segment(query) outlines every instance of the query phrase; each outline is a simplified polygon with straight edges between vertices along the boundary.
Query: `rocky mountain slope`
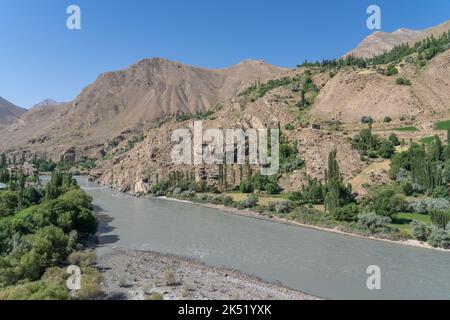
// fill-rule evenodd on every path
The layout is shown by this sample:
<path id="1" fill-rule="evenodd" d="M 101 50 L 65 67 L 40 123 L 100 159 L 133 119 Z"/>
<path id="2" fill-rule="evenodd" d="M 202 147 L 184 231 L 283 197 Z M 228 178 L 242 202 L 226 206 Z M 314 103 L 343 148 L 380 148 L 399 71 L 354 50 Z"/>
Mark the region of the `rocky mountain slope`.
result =
<path id="1" fill-rule="evenodd" d="M 193 67 L 159 58 L 142 60 L 125 70 L 103 74 L 92 84 L 85 88 L 74 101 L 58 107 L 53 104 L 33 109 L 23 117 L 1 132 L 0 148 L 22 150 L 32 153 L 47 153 L 56 157 L 67 149 L 75 147 L 80 150 L 96 148 L 123 135 L 142 130 L 156 121 L 172 116 L 183 114 L 193 114 L 210 110 L 216 107 L 221 103 L 235 96 L 241 91 L 257 81 L 264 81 L 284 73 L 285 69 L 272 66 L 261 61 L 248 60 L 228 69 L 214 70 Z"/>
<path id="2" fill-rule="evenodd" d="M 447 51 L 428 62 L 424 68 L 417 68 L 414 62 L 405 62 L 398 66 L 399 74 L 395 76 L 385 76 L 373 69 L 349 69 L 337 73 L 322 89 L 311 111 L 311 115 L 319 121 L 336 120 L 346 123 L 357 123 L 364 116 L 371 116 L 378 121 L 382 121 L 387 116 L 395 119 L 404 116 L 429 117 L 438 114 L 449 114 L 450 96 L 450 50 Z M 396 79 L 402 77 L 411 81 L 412 86 L 403 86 L 396 84 Z"/>
<path id="3" fill-rule="evenodd" d="M 450 30 L 450 20 L 434 27 L 424 30 L 411 30 L 403 28 L 397 30 L 391 33 L 383 32 L 375 32 L 367 37 L 354 49 L 344 56 L 351 55 L 362 58 L 370 58 L 388 51 L 399 45 L 408 43 L 412 45 L 430 36 L 434 36 L 437 37 L 446 31 Z"/>
<path id="4" fill-rule="evenodd" d="M 298 108 L 294 106 L 297 97 L 289 86 L 274 88 L 261 98 L 254 101 L 243 96 L 239 96 L 224 103 L 223 107 L 210 117 L 202 121 L 204 129 L 213 128 L 226 129 L 271 128 L 284 127 L 288 124 L 295 124 L 297 129 L 291 131 L 282 129 L 289 141 L 297 140 L 299 145 L 299 154 L 306 164 L 303 168 L 289 175 L 284 175 L 279 182 L 286 191 L 297 190 L 305 182 L 308 176 L 320 179 L 324 178 L 327 159 L 330 151 L 338 147 L 338 158 L 345 178 L 349 179 L 359 173 L 363 165 L 357 152 L 353 150 L 346 137 L 339 133 L 313 129 L 308 126 L 298 126 Z M 96 179 L 103 183 L 133 194 L 145 193 L 150 185 L 158 179 L 166 179 L 169 172 L 178 171 L 195 171 L 197 178 L 201 176 L 210 183 L 218 182 L 218 165 L 206 165 L 198 167 L 184 165 L 178 166 L 173 164 L 171 157 L 171 151 L 174 145 L 171 141 L 171 135 L 174 130 L 182 128 L 192 130 L 194 120 L 167 122 L 160 127 L 147 131 L 144 141 L 138 144 L 132 149 L 125 152 L 120 152 L 126 144 L 125 142 L 111 152 L 115 155 L 109 160 L 102 162 L 95 175 Z M 238 171 L 238 165 L 228 167 L 228 181 L 232 181 L 233 170 Z M 304 74 L 305 70 L 298 69 L 289 73 L 286 76 L 293 77 L 300 74 Z M 234 183 L 239 186 L 240 180 L 238 176 Z M 321 77 L 316 78 L 319 83 Z"/>
<path id="5" fill-rule="evenodd" d="M 1 97 L 0 98 L 0 128 L 4 127 L 10 124 L 16 120 L 23 114 L 27 111 L 26 110 L 17 106 L 5 99 Z"/>

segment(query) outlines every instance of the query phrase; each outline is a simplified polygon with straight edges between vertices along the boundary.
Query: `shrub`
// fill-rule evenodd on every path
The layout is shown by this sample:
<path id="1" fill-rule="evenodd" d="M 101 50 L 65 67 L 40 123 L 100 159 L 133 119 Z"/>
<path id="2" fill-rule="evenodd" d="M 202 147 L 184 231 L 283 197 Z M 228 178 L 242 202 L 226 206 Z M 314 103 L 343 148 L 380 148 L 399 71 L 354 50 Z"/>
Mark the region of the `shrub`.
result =
<path id="1" fill-rule="evenodd" d="M 415 220 L 413 220 L 412 224 L 413 228 L 412 229 L 412 233 L 415 238 L 420 241 L 427 241 L 427 240 L 431 233 L 431 228 L 425 224 L 419 221 Z"/>
<path id="2" fill-rule="evenodd" d="M 398 138 L 398 136 L 394 133 L 392 133 L 389 137 L 388 139 L 390 143 L 391 142 L 394 146 L 398 146 L 402 144 L 401 143 Z"/>
<path id="3" fill-rule="evenodd" d="M 400 212 L 404 210 L 405 204 L 405 200 L 403 196 L 396 192 L 398 191 L 391 187 L 383 187 L 375 191 L 375 193 L 371 195 L 373 203 L 370 207 L 377 215 L 391 217 L 395 214 Z"/>
<path id="4" fill-rule="evenodd" d="M 358 225 L 364 229 L 368 230 L 372 233 L 384 232 L 390 230 L 390 226 L 389 225 L 392 221 L 389 217 L 383 216 L 378 215 L 374 213 L 363 213 L 365 214 L 360 214 L 358 217 Z"/>
<path id="5" fill-rule="evenodd" d="M 165 271 L 163 275 L 163 279 L 166 286 L 174 286 L 176 283 L 174 274 L 170 271 Z"/>
<path id="6" fill-rule="evenodd" d="M 244 208 L 252 208 L 256 206 L 258 202 L 258 198 L 254 195 L 249 195 L 246 200 L 241 201 L 240 205 Z"/>
<path id="7" fill-rule="evenodd" d="M 71 265 L 76 265 L 80 267 L 86 267 L 90 266 L 94 263 L 95 263 L 97 258 L 94 252 L 90 251 L 76 251 L 69 255 L 68 260 Z"/>
<path id="8" fill-rule="evenodd" d="M 432 197 L 435 198 L 445 198 L 449 196 L 449 192 L 448 187 L 444 186 L 438 186 L 433 190 Z"/>
<path id="9" fill-rule="evenodd" d="M 58 284 L 64 286 L 66 285 L 66 281 L 69 276 L 64 268 L 56 267 L 51 267 L 46 270 L 41 280 Z"/>
<path id="10" fill-rule="evenodd" d="M 396 84 L 399 85 L 403 85 L 407 86 L 411 85 L 411 81 L 403 78 L 401 77 L 396 79 Z"/>
<path id="11" fill-rule="evenodd" d="M 245 193 L 252 193 L 254 189 L 252 184 L 250 184 L 252 183 L 245 180 L 240 183 L 240 192 Z"/>
<path id="12" fill-rule="evenodd" d="M 291 131 L 295 129 L 295 127 L 291 124 L 290 123 L 285 125 L 285 130 Z"/>
<path id="13" fill-rule="evenodd" d="M 292 209 L 291 204 L 287 201 L 281 201 L 276 204 L 274 208 L 276 213 L 280 214 L 284 214 L 289 213 Z"/>
<path id="14" fill-rule="evenodd" d="M 413 183 L 407 182 L 403 184 L 402 185 L 402 189 L 406 196 L 410 196 L 414 194 L 414 188 L 412 184 Z"/>
<path id="15" fill-rule="evenodd" d="M 355 221 L 358 219 L 359 209 L 359 208 L 354 202 L 343 207 L 335 209 L 333 213 L 332 213 L 334 218 L 339 221 L 346 221 L 348 222 Z"/>
<path id="16" fill-rule="evenodd" d="M 383 122 L 388 123 L 390 123 L 392 120 L 392 118 L 387 116 L 387 117 L 384 118 Z"/>
<path id="17" fill-rule="evenodd" d="M 398 70 L 394 64 L 392 64 L 388 66 L 385 73 L 386 76 L 390 76 L 398 74 Z"/>
<path id="18" fill-rule="evenodd" d="M 440 211 L 434 210 L 430 212 L 430 216 L 433 224 L 434 225 L 445 230 L 447 226 L 450 221 L 450 212 L 448 211 Z"/>
<path id="19" fill-rule="evenodd" d="M 373 118 L 370 116 L 363 116 L 361 119 L 361 123 L 365 124 L 369 124 L 374 122 Z"/>
<path id="20" fill-rule="evenodd" d="M 445 230 L 437 228 L 433 228 L 433 230 L 430 235 L 428 239 L 428 244 L 436 248 L 439 248 L 450 249 L 450 234 Z"/>
<path id="21" fill-rule="evenodd" d="M 413 200 L 407 201 L 406 208 L 406 210 L 415 213 L 426 214 L 432 211 L 442 211 L 449 210 L 450 208 L 450 202 L 446 199 L 441 198 L 437 199 L 427 198 L 429 199 Z"/>
<path id="22" fill-rule="evenodd" d="M 14 214 L 16 209 L 17 209 L 18 204 L 18 200 L 17 196 L 14 192 L 10 191 L 2 191 L 4 192 L 0 192 L 0 218 L 3 217 L 9 216 Z"/>
<path id="23" fill-rule="evenodd" d="M 101 287 L 102 277 L 99 271 L 93 268 L 83 268 L 82 271 L 83 271 L 81 279 L 81 288 L 76 293 L 76 298 L 82 300 L 87 300 L 96 299 L 101 293 Z"/>
<path id="24" fill-rule="evenodd" d="M 0 291 L 0 300 L 67 300 L 70 298 L 68 290 L 63 286 L 56 283 L 45 281 L 39 281 L 11 287 L 10 287 Z"/>
<path id="25" fill-rule="evenodd" d="M 162 294 L 160 293 L 153 293 L 149 295 L 146 295 L 146 300 L 153 300 L 155 301 L 164 300 L 164 298 Z"/>

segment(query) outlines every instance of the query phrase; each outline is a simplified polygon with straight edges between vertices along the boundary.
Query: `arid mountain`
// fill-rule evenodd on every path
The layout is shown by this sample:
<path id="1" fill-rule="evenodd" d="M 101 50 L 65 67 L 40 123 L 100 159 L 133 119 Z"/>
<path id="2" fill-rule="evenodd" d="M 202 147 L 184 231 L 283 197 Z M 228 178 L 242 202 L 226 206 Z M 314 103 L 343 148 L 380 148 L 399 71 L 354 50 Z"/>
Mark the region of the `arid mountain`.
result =
<path id="1" fill-rule="evenodd" d="M 314 105 L 311 109 L 311 115 L 319 121 L 338 120 L 344 123 L 358 123 L 363 116 L 371 116 L 377 121 L 381 121 L 388 116 L 394 119 L 404 116 L 413 116 L 417 117 L 448 114 L 450 102 L 450 49 L 431 60 L 424 69 L 417 69 L 415 63 L 404 62 L 403 67 L 398 66 L 399 75 L 394 77 L 383 76 L 375 70 L 365 69 L 347 69 L 336 74 L 322 89 Z M 399 76 L 411 81 L 412 86 L 401 86 L 396 84 L 396 80 Z"/>
<path id="2" fill-rule="evenodd" d="M 260 79 L 262 81 L 276 77 L 287 70 L 275 67 L 260 61 L 248 60 L 228 69 L 214 70 L 193 67 L 159 58 L 142 60 L 125 70 L 103 74 L 92 84 L 85 88 L 73 102 L 61 106 L 47 105 L 32 109 L 29 113 L 1 132 L 0 149 L 17 149 L 54 154 L 63 152 L 69 148 L 87 149 L 100 146 L 119 137 L 124 133 L 131 133 L 152 125 L 158 120 L 181 114 L 193 114 L 214 109 L 220 103 L 226 101 Z"/>
<path id="3" fill-rule="evenodd" d="M 305 166 L 300 170 L 290 175 L 283 175 L 279 182 L 286 191 L 298 190 L 309 176 L 320 179 L 324 179 L 327 158 L 331 150 L 338 147 L 338 158 L 345 178 L 349 179 L 359 173 L 363 165 L 357 152 L 353 150 L 346 137 L 339 133 L 335 133 L 298 126 L 298 120 L 292 104 L 295 99 L 289 87 L 280 87 L 272 90 L 263 97 L 254 101 L 239 97 L 233 99 L 224 104 L 222 108 L 211 117 L 202 121 L 203 129 L 214 128 L 228 129 L 269 128 L 275 128 L 279 125 L 283 128 L 288 124 L 294 124 L 298 128 L 291 131 L 282 130 L 290 141 L 298 140 L 300 157 L 305 161 Z M 183 122 L 171 121 L 146 132 L 146 138 L 132 149 L 125 152 L 120 152 L 126 144 L 126 140 L 118 146 L 112 158 L 101 163 L 95 175 L 100 182 L 134 194 L 146 193 L 149 185 L 155 183 L 157 178 L 166 179 L 169 172 L 176 171 L 195 171 L 198 176 L 212 184 L 218 180 L 217 165 L 191 166 L 184 165 L 178 166 L 171 161 L 171 151 L 174 144 L 171 140 L 171 135 L 174 130 L 182 128 L 192 130 L 193 120 Z M 233 180 L 233 169 L 235 172 L 234 184 L 239 185 L 240 179 L 237 166 L 229 166 L 227 175 L 230 185 Z M 303 73 L 304 69 L 291 72 L 290 76 Z"/>
<path id="4" fill-rule="evenodd" d="M 408 43 L 412 45 L 430 36 L 438 36 L 446 31 L 450 30 L 450 20 L 435 27 L 424 30 L 417 30 L 399 29 L 391 33 L 381 32 L 376 32 L 364 39 L 356 48 L 344 56 L 353 55 L 356 57 L 370 58 L 388 51 L 399 45 Z"/>
<path id="5" fill-rule="evenodd" d="M 10 124 L 20 117 L 20 116 L 26 112 L 26 110 L 15 105 L 5 99 L 1 97 L 0 98 L 0 128 L 4 127 Z"/>
<path id="6" fill-rule="evenodd" d="M 59 103 L 52 99 L 46 99 L 34 105 L 31 109 L 36 108 L 40 108 L 50 106 L 54 106 L 62 104 L 60 103 Z"/>

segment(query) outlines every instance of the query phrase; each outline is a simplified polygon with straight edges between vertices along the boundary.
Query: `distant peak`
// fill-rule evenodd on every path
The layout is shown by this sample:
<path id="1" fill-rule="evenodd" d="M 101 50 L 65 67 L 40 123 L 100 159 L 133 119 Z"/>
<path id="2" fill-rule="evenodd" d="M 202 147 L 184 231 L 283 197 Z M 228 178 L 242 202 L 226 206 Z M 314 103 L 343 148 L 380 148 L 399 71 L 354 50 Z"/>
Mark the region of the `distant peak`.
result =
<path id="1" fill-rule="evenodd" d="M 246 60 L 242 60 L 239 64 L 240 65 L 262 65 L 267 63 L 263 60 L 249 59 L 244 59 Z"/>
<path id="2" fill-rule="evenodd" d="M 51 106 L 59 105 L 60 103 L 52 99 L 46 99 L 36 104 L 31 108 L 37 108 Z"/>
<path id="3" fill-rule="evenodd" d="M 183 64 L 166 59 L 164 58 L 156 57 L 154 58 L 145 58 L 139 61 L 135 64 L 132 66 L 148 66 L 152 67 L 167 66 L 178 67 L 183 65 Z"/>

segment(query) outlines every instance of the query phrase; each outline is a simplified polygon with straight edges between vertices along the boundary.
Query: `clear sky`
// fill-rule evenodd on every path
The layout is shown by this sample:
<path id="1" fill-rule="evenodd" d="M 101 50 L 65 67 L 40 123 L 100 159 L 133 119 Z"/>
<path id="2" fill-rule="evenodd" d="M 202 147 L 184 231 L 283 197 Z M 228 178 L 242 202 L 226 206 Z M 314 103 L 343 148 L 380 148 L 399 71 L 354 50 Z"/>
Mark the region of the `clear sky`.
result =
<path id="1" fill-rule="evenodd" d="M 263 59 L 272 64 L 283 66 L 293 66 L 302 61 L 338 57 L 351 49 L 366 36 L 372 32 L 366 28 L 366 9 L 371 3 L 381 6 L 383 31 L 392 31 L 401 27 L 420 29 L 435 25 L 450 19 L 450 0 L 419 1 L 401 0 L 317 0 L 313 1 L 299 0 L 106 0 L 0 0 L 0 95 L 18 105 L 27 108 L 48 97 L 60 101 L 69 101 L 76 97 L 83 87 L 94 81 L 100 73 L 125 68 L 142 58 L 161 57 L 192 65 L 211 68 L 221 68 L 235 64 L 246 58 Z M 82 30 L 71 30 L 66 29 L 66 9 L 71 4 L 80 5 L 82 14 Z"/>

